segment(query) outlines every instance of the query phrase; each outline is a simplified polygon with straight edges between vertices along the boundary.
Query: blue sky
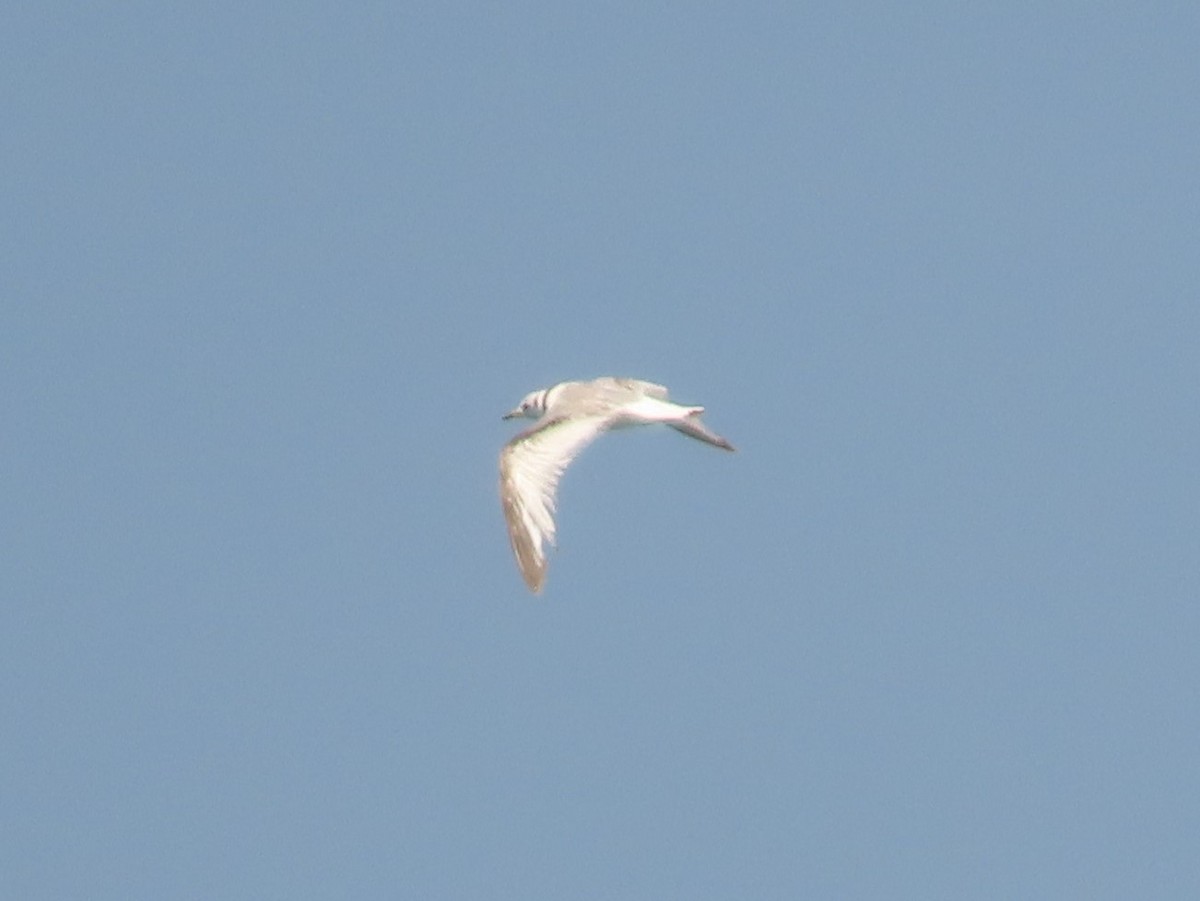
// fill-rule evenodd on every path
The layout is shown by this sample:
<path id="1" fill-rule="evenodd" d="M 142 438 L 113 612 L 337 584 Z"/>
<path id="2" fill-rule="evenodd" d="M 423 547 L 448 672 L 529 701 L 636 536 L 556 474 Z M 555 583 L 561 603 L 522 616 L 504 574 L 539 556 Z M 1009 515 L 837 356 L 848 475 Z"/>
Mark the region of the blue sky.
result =
<path id="1" fill-rule="evenodd" d="M 1200 217 L 1198 12 L 1189 4 L 813 4 L 261 4 L 211 6 L 20 4 L 3 28 L 0 368 L 3 554 L 0 558 L 0 895 L 16 898 L 1193 898 L 1200 895 L 1200 610 Z M 496 454 L 513 429 L 498 418 L 531 389 L 608 373 L 662 381 L 740 448 L 728 456 L 664 430 L 617 434 L 586 451 L 561 485 L 560 542 L 542 598 L 527 594 L 510 555 L 496 494 Z"/>

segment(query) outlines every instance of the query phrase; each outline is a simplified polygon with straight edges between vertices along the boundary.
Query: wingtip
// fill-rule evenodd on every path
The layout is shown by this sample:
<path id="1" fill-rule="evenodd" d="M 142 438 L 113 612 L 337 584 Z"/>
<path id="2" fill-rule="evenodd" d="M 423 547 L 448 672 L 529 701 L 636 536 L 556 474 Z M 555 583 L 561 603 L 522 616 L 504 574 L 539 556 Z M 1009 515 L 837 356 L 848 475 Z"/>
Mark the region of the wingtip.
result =
<path id="1" fill-rule="evenodd" d="M 547 567 L 545 561 L 534 558 L 526 558 L 518 557 L 518 564 L 523 580 L 532 594 L 540 595 L 544 587 Z"/>

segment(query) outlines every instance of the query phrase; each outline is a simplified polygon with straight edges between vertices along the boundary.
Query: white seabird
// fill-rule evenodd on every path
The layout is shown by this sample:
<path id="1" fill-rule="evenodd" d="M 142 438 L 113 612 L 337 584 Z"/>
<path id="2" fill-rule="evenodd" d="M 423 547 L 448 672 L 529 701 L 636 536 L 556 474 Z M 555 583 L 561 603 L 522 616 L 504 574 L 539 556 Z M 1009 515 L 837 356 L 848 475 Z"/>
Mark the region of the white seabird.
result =
<path id="1" fill-rule="evenodd" d="M 500 494 L 512 548 L 524 580 L 535 594 L 543 588 L 547 565 L 544 544 L 555 545 L 555 497 L 559 479 L 572 460 L 600 434 L 611 429 L 663 423 L 688 436 L 729 451 L 735 450 L 729 442 L 707 429 L 699 419 L 703 406 L 683 406 L 669 401 L 667 388 L 653 383 L 626 378 L 604 377 L 589 381 L 569 381 L 530 393 L 503 418 L 530 418 L 538 420 L 508 441 L 499 456 Z"/>

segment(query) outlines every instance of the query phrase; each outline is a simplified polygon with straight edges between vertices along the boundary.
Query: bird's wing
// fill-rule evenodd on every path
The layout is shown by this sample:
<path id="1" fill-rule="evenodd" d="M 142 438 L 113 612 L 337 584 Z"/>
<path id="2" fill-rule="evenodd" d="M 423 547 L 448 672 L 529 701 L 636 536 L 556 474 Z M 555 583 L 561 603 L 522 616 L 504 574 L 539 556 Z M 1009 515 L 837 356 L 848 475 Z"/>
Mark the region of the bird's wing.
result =
<path id="1" fill-rule="evenodd" d="M 630 393 L 642 395 L 662 400 L 668 400 L 668 389 L 664 386 L 654 383 L 630 378 L 618 377 L 597 378 L 592 384 L 593 390 L 600 389 L 608 389 L 615 392 L 618 399 L 625 400 Z"/>
<path id="2" fill-rule="evenodd" d="M 555 544 L 554 514 L 556 490 L 562 474 L 574 458 L 605 429 L 609 418 L 603 414 L 581 416 L 558 418 L 548 415 L 528 429 L 514 437 L 503 449 L 500 456 L 500 495 L 513 551 L 524 579 L 533 593 L 541 592 L 547 566 L 543 543 Z"/>

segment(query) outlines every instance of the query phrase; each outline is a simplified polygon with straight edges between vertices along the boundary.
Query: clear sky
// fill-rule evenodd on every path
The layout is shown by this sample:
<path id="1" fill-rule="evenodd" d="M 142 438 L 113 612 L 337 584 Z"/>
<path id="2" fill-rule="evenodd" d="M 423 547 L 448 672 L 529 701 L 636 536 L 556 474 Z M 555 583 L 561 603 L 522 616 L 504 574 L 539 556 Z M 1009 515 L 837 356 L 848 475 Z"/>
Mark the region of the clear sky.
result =
<path id="1" fill-rule="evenodd" d="M 17 3 L 0 30 L 0 404 L 0 897 L 18 899 L 1200 898 L 1200 13 L 1194 3 L 677 3 L 71 4 Z M 496 454 L 514 428 L 499 417 L 531 389 L 610 373 L 662 382 L 740 448 L 731 456 L 661 429 L 610 435 L 584 453 L 561 484 L 558 550 L 542 598 L 527 594 L 510 553 L 496 492 Z"/>

